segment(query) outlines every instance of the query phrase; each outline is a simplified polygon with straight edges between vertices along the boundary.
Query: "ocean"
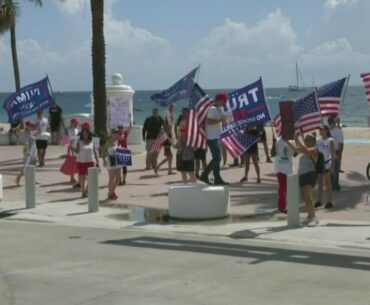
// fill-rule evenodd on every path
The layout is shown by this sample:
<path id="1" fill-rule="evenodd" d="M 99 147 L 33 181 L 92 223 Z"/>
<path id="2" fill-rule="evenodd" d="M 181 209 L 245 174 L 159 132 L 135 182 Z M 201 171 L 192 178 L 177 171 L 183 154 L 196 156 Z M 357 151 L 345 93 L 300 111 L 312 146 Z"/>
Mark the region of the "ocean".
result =
<path id="1" fill-rule="evenodd" d="M 349 86 L 344 101 L 341 106 L 341 120 L 343 124 L 352 127 L 367 127 L 369 111 L 367 102 L 365 97 L 364 88 L 360 86 Z M 63 110 L 63 114 L 68 115 L 78 113 L 90 113 L 90 100 L 91 92 L 56 92 L 55 95 L 57 102 Z M 154 102 L 150 100 L 150 96 L 157 91 L 141 90 L 137 90 L 134 96 L 134 111 L 133 118 L 136 124 L 142 124 L 147 116 L 151 114 L 152 108 L 157 106 Z M 309 88 L 306 91 L 292 92 L 285 88 L 267 88 L 266 91 L 270 112 L 273 118 L 279 111 L 279 101 L 284 100 L 298 99 L 310 93 Z M 8 122 L 7 112 L 1 107 L 0 112 L 0 122 Z M 218 92 L 223 91 L 229 92 L 233 89 L 215 89 L 206 91 L 208 95 L 213 96 Z M 187 99 L 176 103 L 177 107 L 177 113 L 179 113 L 182 107 L 186 107 L 188 103 Z M 10 93 L 0 93 L 0 102 L 2 105 Z M 161 113 L 163 116 L 166 112 L 166 108 L 161 108 Z"/>

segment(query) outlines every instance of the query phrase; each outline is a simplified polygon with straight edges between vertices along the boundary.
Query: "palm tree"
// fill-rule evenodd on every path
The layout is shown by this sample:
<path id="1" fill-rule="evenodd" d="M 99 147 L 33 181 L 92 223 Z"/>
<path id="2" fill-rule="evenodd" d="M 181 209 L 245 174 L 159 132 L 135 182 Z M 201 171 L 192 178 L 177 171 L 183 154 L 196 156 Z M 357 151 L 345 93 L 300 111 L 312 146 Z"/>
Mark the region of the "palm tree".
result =
<path id="1" fill-rule="evenodd" d="M 92 65 L 93 87 L 94 109 L 94 122 L 95 132 L 102 138 L 106 136 L 107 126 L 106 101 L 107 100 L 106 91 L 105 74 L 106 76 L 105 65 L 106 61 L 105 54 L 104 24 L 104 0 L 90 0 L 92 17 Z"/>
<path id="2" fill-rule="evenodd" d="M 13 65 L 14 74 L 15 82 L 15 88 L 17 92 L 21 88 L 19 67 L 17 54 L 16 37 L 16 29 L 15 31 L 16 23 L 16 19 L 18 11 L 18 4 L 13 2 L 13 0 L 1 0 L 0 5 L 1 3 L 1 9 L 2 13 L 0 15 L 0 33 L 10 29 L 11 46 Z M 35 5 L 42 6 L 42 0 L 27 0 L 34 3 Z"/>

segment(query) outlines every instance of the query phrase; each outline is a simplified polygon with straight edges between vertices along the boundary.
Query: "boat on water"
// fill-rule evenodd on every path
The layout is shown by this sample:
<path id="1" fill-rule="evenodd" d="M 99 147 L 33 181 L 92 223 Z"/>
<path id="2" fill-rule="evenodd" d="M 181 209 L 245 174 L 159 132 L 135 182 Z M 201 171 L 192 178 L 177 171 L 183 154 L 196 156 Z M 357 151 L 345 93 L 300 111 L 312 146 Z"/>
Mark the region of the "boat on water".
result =
<path id="1" fill-rule="evenodd" d="M 294 85 L 290 85 L 288 88 L 289 91 L 303 91 L 305 90 L 303 78 L 301 73 L 298 67 L 298 63 L 296 62 L 295 66 L 296 74 L 296 84 Z M 302 85 L 300 87 L 300 78 L 301 80 Z"/>

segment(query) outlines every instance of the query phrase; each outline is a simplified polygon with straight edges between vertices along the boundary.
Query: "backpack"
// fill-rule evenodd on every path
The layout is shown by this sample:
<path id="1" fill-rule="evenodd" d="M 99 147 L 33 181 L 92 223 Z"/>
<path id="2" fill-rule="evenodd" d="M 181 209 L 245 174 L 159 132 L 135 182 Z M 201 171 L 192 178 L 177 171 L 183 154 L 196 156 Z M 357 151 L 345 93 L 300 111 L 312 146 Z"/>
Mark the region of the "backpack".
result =
<path id="1" fill-rule="evenodd" d="M 317 162 L 313 161 L 315 160 L 311 158 L 311 159 L 315 166 L 316 173 L 321 174 L 325 172 L 325 162 L 324 155 L 319 151 L 317 151 L 318 157 Z"/>

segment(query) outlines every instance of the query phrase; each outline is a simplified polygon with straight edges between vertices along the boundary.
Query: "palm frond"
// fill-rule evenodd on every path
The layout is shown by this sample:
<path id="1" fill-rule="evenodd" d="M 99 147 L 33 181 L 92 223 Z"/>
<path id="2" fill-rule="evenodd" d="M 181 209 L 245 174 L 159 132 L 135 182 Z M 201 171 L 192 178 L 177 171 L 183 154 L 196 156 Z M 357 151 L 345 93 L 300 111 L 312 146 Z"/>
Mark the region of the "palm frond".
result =
<path id="1" fill-rule="evenodd" d="M 17 2 L 11 2 L 4 0 L 0 0 L 0 34 L 1 34 L 7 31 L 14 23 L 16 19 L 19 14 L 19 6 Z"/>

